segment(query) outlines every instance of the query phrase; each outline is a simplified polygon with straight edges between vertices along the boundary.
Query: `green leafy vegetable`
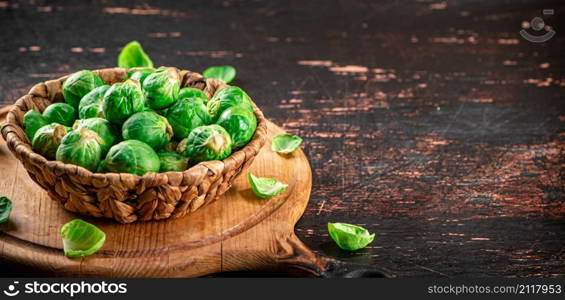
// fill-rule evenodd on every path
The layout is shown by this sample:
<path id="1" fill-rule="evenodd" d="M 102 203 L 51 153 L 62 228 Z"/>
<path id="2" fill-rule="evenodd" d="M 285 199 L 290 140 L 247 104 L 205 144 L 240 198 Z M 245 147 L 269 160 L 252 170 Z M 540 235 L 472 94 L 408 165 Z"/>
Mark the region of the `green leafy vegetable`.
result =
<path id="1" fill-rule="evenodd" d="M 73 126 L 74 130 L 85 128 L 89 129 L 97 133 L 101 140 L 100 144 L 102 148 L 103 155 L 105 155 L 110 148 L 118 140 L 119 134 L 113 125 L 107 120 L 100 118 L 89 118 L 87 119 L 77 120 Z"/>
<path id="2" fill-rule="evenodd" d="M 66 103 L 53 103 L 44 110 L 43 115 L 49 123 L 56 123 L 67 126 L 72 126 L 74 122 L 78 117 L 76 109 L 72 106 Z"/>
<path id="3" fill-rule="evenodd" d="M 0 223 L 3 223 L 7 221 L 12 210 L 12 204 L 11 200 L 6 197 L 0 197 Z"/>
<path id="4" fill-rule="evenodd" d="M 130 173 L 139 175 L 143 175 L 148 172 L 159 172 L 160 166 L 160 161 L 158 156 L 154 150 L 147 144 L 137 140 L 126 140 L 113 146 L 108 153 L 105 159 L 105 167 L 107 171 L 118 173 Z"/>
<path id="5" fill-rule="evenodd" d="M 340 248 L 345 250 L 354 251 L 365 247 L 374 240 L 375 234 L 371 234 L 364 228 L 359 226 L 343 223 L 328 223 L 328 232 L 332 238 Z"/>
<path id="6" fill-rule="evenodd" d="M 105 94 L 102 108 L 106 119 L 115 124 L 120 125 L 130 116 L 145 109 L 143 92 L 138 81 L 131 79 L 129 79 L 122 83 L 117 83 L 111 86 Z"/>
<path id="7" fill-rule="evenodd" d="M 146 112 L 137 113 L 128 118 L 122 126 L 122 135 L 125 140 L 138 140 L 147 144 L 157 150 L 167 145 L 173 135 L 173 130 L 166 118 L 154 112 Z"/>
<path id="8" fill-rule="evenodd" d="M 24 118 L 23 122 L 26 134 L 28 137 L 30 141 L 32 141 L 34 136 L 38 129 L 44 126 L 49 124 L 49 122 L 43 115 L 36 111 L 32 109 L 30 110 L 24 114 Z"/>
<path id="9" fill-rule="evenodd" d="M 61 143 L 56 152 L 56 159 L 63 162 L 80 166 L 92 171 L 96 170 L 100 162 L 103 151 L 101 144 L 103 141 L 95 131 L 85 128 L 79 128 L 81 129 L 74 130 L 68 133 L 61 141 Z"/>
<path id="10" fill-rule="evenodd" d="M 125 45 L 118 57 L 118 67 L 123 68 L 146 67 L 153 68 L 153 63 L 149 57 L 144 51 L 140 43 L 136 41 L 132 41 Z"/>
<path id="11" fill-rule="evenodd" d="M 188 158 L 185 157 L 177 153 L 171 152 L 160 152 L 158 154 L 160 161 L 160 172 L 179 171 L 185 171 L 188 167 Z"/>
<path id="12" fill-rule="evenodd" d="M 82 119 L 97 117 L 104 118 L 103 108 L 103 101 L 104 95 L 110 87 L 109 85 L 104 85 L 94 89 L 87 94 L 80 100 L 78 109 L 79 111 L 79 118 Z"/>
<path id="13" fill-rule="evenodd" d="M 136 71 L 129 71 L 126 76 L 125 80 L 130 79 L 130 78 L 139 81 L 141 84 L 145 78 L 150 74 L 154 72 L 154 69 L 152 68 L 143 68 Z"/>
<path id="14" fill-rule="evenodd" d="M 188 136 L 180 142 L 177 148 L 177 152 L 182 154 L 190 159 L 191 163 L 195 164 L 204 161 L 224 159 L 230 155 L 232 150 L 232 142 L 229 134 L 225 129 L 218 125 L 207 125 L 198 127 L 192 130 Z"/>
<path id="15" fill-rule="evenodd" d="M 94 225 L 79 219 L 75 219 L 62 226 L 60 234 L 63 240 L 64 250 L 65 255 L 72 258 L 77 257 L 82 257 L 91 255 L 100 249 L 104 244 L 106 237 L 105 233 Z"/>
<path id="16" fill-rule="evenodd" d="M 170 107 L 167 112 L 166 117 L 170 125 L 173 129 L 175 139 L 179 141 L 187 137 L 190 132 L 195 128 L 201 126 L 211 124 L 211 119 L 206 106 L 201 98 L 180 98 L 177 102 Z"/>
<path id="17" fill-rule="evenodd" d="M 96 170 L 97 173 L 107 173 L 108 171 L 107 167 L 106 169 L 106 163 L 104 158 L 103 160 L 101 160 Z"/>
<path id="18" fill-rule="evenodd" d="M 294 151 L 301 145 L 303 141 L 300 137 L 286 133 L 280 134 L 272 138 L 271 149 L 276 152 L 286 154 L 290 153 Z"/>
<path id="19" fill-rule="evenodd" d="M 252 173 L 248 173 L 248 179 L 251 187 L 254 193 L 259 197 L 265 199 L 273 197 L 278 195 L 284 191 L 288 185 L 281 182 L 273 178 L 259 177 L 255 177 Z"/>
<path id="20" fill-rule="evenodd" d="M 237 105 L 230 107 L 223 112 L 218 119 L 217 124 L 223 127 L 229 133 L 233 143 L 233 147 L 242 147 L 250 141 L 254 134 L 256 128 L 257 122 L 255 114 L 252 111 L 245 107 Z"/>
<path id="21" fill-rule="evenodd" d="M 32 141 L 32 147 L 35 152 L 39 153 L 49 160 L 54 160 L 56 157 L 56 153 L 59 146 L 63 137 L 72 129 L 66 126 L 55 123 L 51 123 L 40 128 L 36 133 Z"/>
<path id="22" fill-rule="evenodd" d="M 213 66 L 208 68 L 203 72 L 203 76 L 207 78 L 214 78 L 222 81 L 227 84 L 228 83 L 229 83 L 235 78 L 236 74 L 236 69 L 231 66 L 227 65 L 225 66 Z"/>
<path id="23" fill-rule="evenodd" d="M 177 100 L 180 89 L 180 81 L 177 72 L 172 68 L 161 68 L 150 74 L 144 79 L 142 84 L 143 90 L 146 96 L 146 105 L 156 110 L 164 109 L 172 105 Z"/>
<path id="24" fill-rule="evenodd" d="M 187 87 L 188 88 L 184 88 L 180 89 L 178 97 L 179 100 L 187 98 L 195 98 L 193 97 L 199 98 L 205 103 L 207 103 L 209 99 L 203 91 L 199 89 Z"/>
<path id="25" fill-rule="evenodd" d="M 75 108 L 78 108 L 79 103 L 82 98 L 88 93 L 94 89 L 100 86 L 104 85 L 104 83 L 100 77 L 95 73 L 91 71 L 85 70 L 81 70 L 69 76 L 64 82 L 62 87 L 63 89 L 63 94 L 65 102 L 71 105 Z"/>
<path id="26" fill-rule="evenodd" d="M 238 87 L 234 86 L 230 86 L 222 89 L 215 94 L 210 100 L 207 104 L 208 111 L 211 116 L 214 123 L 219 117 L 226 109 L 230 107 L 239 105 L 247 108 L 253 112 L 253 107 L 250 98 L 245 91 Z"/>

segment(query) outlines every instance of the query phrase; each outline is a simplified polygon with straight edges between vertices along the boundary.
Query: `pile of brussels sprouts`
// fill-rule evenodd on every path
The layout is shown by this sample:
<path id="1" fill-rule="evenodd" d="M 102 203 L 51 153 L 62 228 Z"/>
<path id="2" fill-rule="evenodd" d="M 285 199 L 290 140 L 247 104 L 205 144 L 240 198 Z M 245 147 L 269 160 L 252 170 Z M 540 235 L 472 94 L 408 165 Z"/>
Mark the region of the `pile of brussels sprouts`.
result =
<path id="1" fill-rule="evenodd" d="M 50 160 L 56 160 L 80 166 L 94 172 L 131 173 L 141 175 L 150 172 L 182 171 L 202 161 L 225 159 L 235 149 L 243 146 L 253 138 L 257 123 L 249 96 L 240 87 L 232 86 L 220 90 L 210 99 L 198 88 L 181 88 L 178 74 L 173 68 L 162 68 L 155 70 L 147 68 L 128 73 L 124 81 L 108 86 L 94 72 L 83 70 L 73 74 L 62 84 L 64 103 L 52 103 L 42 114 L 32 109 L 24 115 L 24 127 L 34 150 Z"/>

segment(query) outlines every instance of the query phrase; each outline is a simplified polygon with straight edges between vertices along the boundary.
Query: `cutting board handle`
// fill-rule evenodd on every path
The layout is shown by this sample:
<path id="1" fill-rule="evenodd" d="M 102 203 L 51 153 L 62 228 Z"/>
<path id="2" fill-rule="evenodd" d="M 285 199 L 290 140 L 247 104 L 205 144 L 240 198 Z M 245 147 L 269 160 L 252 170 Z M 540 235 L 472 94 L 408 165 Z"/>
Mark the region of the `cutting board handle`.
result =
<path id="1" fill-rule="evenodd" d="M 286 268 L 294 268 L 308 273 L 316 277 L 329 278 L 362 278 L 366 277 L 375 278 L 388 278 L 395 277 L 392 273 L 384 269 L 371 266 L 358 265 L 336 260 L 328 257 L 319 255 L 315 253 L 302 243 L 296 235 L 293 233 L 285 239 L 279 240 L 278 247 L 278 252 L 277 263 Z"/>

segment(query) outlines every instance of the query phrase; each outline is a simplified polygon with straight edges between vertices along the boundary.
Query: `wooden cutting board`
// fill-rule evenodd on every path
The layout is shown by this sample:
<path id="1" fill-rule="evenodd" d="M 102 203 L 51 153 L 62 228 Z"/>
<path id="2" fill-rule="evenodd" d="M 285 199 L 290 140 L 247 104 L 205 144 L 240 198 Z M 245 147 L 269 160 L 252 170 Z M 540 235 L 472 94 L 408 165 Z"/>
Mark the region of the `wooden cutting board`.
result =
<path id="1" fill-rule="evenodd" d="M 58 202 L 51 200 L 43 190 L 31 180 L 22 166 L 7 148 L 0 136 L 0 196 L 8 196 L 13 202 L 13 209 L 8 222 L 0 225 L 0 259 L 32 270 L 34 275 L 80 277 L 194 277 L 219 272 L 253 270 L 289 271 L 294 270 L 317 276 L 347 271 L 351 268 L 330 259 L 318 256 L 302 244 L 294 233 L 294 226 L 303 213 L 309 199 L 312 183 L 311 169 L 303 152 L 298 150 L 289 155 L 280 155 L 270 149 L 270 138 L 248 171 L 257 176 L 275 178 L 290 185 L 280 196 L 265 200 L 256 197 L 250 189 L 247 179 L 247 173 L 241 175 L 230 190 L 218 200 L 203 208 L 180 219 L 122 224 L 110 220 L 91 218 L 67 212 Z M 59 231 L 62 225 L 75 218 L 80 218 L 96 225 L 106 233 L 107 239 L 101 250 L 95 254 L 85 258 L 71 259 L 64 256 Z M 270 137 L 284 131 L 269 121 L 268 130 Z M 0 110 L 0 124 L 5 119 Z"/>

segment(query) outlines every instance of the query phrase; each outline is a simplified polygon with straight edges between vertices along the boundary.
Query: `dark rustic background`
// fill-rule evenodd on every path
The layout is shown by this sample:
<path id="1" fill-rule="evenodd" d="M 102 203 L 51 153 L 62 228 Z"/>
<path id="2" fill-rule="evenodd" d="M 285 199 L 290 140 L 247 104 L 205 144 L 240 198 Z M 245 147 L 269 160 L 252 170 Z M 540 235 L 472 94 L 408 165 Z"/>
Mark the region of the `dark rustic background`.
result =
<path id="1" fill-rule="evenodd" d="M 231 64 L 239 70 L 235 84 L 243 87 L 261 107 L 269 119 L 305 139 L 304 147 L 315 174 L 311 201 L 296 230 L 301 239 L 314 250 L 346 261 L 383 266 L 402 276 L 462 276 L 565 277 L 565 208 L 563 183 L 565 139 L 565 27 L 557 21 L 565 19 L 565 4 L 561 1 L 251 1 L 170 1 L 153 2 L 109 1 L 0 1 L 0 104 L 9 105 L 35 83 L 80 70 L 115 66 L 120 47 L 130 40 L 139 40 L 157 65 L 169 65 L 199 71 L 211 65 Z M 352 253 L 341 251 L 329 240 L 326 222 L 345 222 L 363 225 L 378 236 L 367 249 Z M 517 31 L 545 8 L 555 8 L 555 15 L 543 19 L 558 32 L 555 37 L 542 45 L 522 40 Z"/>

